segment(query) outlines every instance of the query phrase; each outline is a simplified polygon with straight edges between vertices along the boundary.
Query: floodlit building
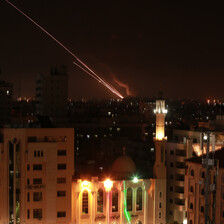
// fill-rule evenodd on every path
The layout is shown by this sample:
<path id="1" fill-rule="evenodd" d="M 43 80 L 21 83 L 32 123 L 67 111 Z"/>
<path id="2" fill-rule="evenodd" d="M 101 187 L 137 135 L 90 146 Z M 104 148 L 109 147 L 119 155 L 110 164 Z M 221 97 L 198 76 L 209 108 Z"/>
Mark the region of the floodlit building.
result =
<path id="1" fill-rule="evenodd" d="M 55 129 L 0 129 L 0 224 L 15 223 L 14 220 L 20 223 L 28 224 L 45 223 L 71 223 L 72 217 L 72 177 L 74 173 L 74 130 L 61 128 Z"/>
<path id="2" fill-rule="evenodd" d="M 136 169 L 133 160 L 129 157 L 125 155 L 117 158 L 113 164 L 112 169 L 112 176 L 111 180 L 107 179 L 100 179 L 97 177 L 78 179 L 74 180 L 73 185 L 73 199 L 74 223 L 87 224 L 154 224 L 161 223 L 165 224 L 166 206 L 166 189 L 163 180 L 154 178 L 148 179 L 139 179 L 135 174 Z"/>
<path id="3" fill-rule="evenodd" d="M 205 217 L 206 207 L 205 203 L 206 185 L 206 168 L 202 164 L 204 156 L 190 158 L 186 161 L 187 167 L 185 178 L 185 195 L 186 199 L 187 223 L 192 224 L 205 224 Z M 208 188 L 208 202 L 207 211 L 209 223 L 213 223 L 220 224 L 224 223 L 224 148 L 220 149 L 222 150 L 215 151 L 214 156 L 211 152 L 209 156 L 214 162 L 214 165 L 209 167 Z"/>

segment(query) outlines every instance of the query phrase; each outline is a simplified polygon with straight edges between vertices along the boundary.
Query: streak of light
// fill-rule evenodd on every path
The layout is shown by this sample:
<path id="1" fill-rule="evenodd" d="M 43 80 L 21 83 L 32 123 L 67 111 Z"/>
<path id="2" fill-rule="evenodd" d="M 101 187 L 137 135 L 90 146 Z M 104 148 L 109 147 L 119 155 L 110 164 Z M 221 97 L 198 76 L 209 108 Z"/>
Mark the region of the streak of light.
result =
<path id="1" fill-rule="evenodd" d="M 107 88 L 112 92 L 118 96 L 122 99 L 124 98 L 116 89 L 112 87 L 101 78 L 99 76 L 95 76 L 93 72 L 93 74 L 91 73 L 80 65 L 73 61 L 73 65 L 74 64 L 77 66 L 92 77 Z"/>
<path id="2" fill-rule="evenodd" d="M 89 75 L 98 81 L 102 84 L 112 92 L 122 99 L 124 98 L 116 89 L 112 87 L 106 82 L 98 75 L 83 62 L 71 51 L 63 44 L 58 40 L 51 34 L 45 29 L 30 17 L 16 6 L 9 1 L 7 0 L 5 0 L 5 1 L 19 12 L 34 24 L 39 28 L 46 34 L 50 37 L 63 48 L 71 55 L 82 65 L 86 68 L 81 68 L 82 67 L 77 65 L 79 64 L 72 62 L 76 65 L 84 71 Z M 90 72 L 87 72 L 88 69 Z M 90 74 L 91 73 L 91 76 Z"/>

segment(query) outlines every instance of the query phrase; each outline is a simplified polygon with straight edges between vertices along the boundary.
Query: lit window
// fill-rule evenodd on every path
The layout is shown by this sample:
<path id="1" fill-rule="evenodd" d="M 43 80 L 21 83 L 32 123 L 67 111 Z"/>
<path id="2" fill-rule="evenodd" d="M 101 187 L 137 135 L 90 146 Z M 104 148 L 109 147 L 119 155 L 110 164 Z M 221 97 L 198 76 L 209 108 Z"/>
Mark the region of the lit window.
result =
<path id="1" fill-rule="evenodd" d="M 137 190 L 136 205 L 136 211 L 141 211 L 142 209 L 142 189 L 140 186 Z"/>
<path id="2" fill-rule="evenodd" d="M 6 94 L 9 95 L 10 93 L 9 89 L 8 91 L 7 89 Z"/>
<path id="3" fill-rule="evenodd" d="M 127 211 L 132 211 L 132 197 L 133 193 L 131 188 L 129 187 L 127 190 Z"/>
<path id="4" fill-rule="evenodd" d="M 84 190 L 82 194 L 82 213 L 84 214 L 88 214 L 88 191 L 86 190 Z"/>
<path id="5" fill-rule="evenodd" d="M 97 193 L 97 212 L 99 213 L 103 213 L 103 190 L 101 189 L 99 189 Z"/>

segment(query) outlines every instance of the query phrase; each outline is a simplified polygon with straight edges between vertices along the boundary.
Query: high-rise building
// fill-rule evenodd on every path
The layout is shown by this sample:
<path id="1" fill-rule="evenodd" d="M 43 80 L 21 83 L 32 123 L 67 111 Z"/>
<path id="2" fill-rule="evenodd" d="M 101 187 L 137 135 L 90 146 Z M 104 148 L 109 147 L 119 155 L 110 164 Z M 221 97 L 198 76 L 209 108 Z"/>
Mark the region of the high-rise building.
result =
<path id="1" fill-rule="evenodd" d="M 71 223 L 72 217 L 72 177 L 74 173 L 74 130 L 61 128 L 55 129 L 37 129 L 1 129 L 0 132 L 0 208 L 0 224 L 13 223 L 34 223 Z"/>
<path id="2" fill-rule="evenodd" d="M 52 118 L 56 123 L 59 122 L 64 122 L 67 112 L 68 87 L 68 77 L 67 73 L 66 68 L 65 66 L 61 66 L 63 67 L 59 69 L 57 68 L 52 68 L 49 76 L 40 74 L 38 74 L 36 80 L 36 113 L 42 116 L 48 116 Z"/>

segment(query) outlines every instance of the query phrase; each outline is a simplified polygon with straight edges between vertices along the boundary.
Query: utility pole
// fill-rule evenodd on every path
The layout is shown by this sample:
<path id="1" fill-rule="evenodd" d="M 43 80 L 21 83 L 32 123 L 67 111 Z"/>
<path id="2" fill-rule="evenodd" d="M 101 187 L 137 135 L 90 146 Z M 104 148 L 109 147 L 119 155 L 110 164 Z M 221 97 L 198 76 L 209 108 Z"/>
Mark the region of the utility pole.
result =
<path id="1" fill-rule="evenodd" d="M 209 203 L 208 199 L 209 195 L 209 182 L 210 178 L 209 167 L 208 160 L 209 162 L 209 147 L 210 139 L 210 135 L 211 134 L 207 133 L 207 142 L 206 153 L 206 157 L 205 164 L 206 168 L 205 185 L 205 224 L 208 224 L 208 220 L 209 208 Z"/>
<path id="2" fill-rule="evenodd" d="M 204 146 L 203 142 L 205 138 L 207 141 L 206 147 L 206 151 L 205 155 L 202 155 L 202 166 L 206 169 L 205 182 L 205 224 L 211 224 L 209 223 L 215 224 L 215 213 L 216 193 L 216 181 L 218 173 L 218 162 L 216 162 L 217 168 L 216 166 L 216 171 L 214 174 L 213 184 L 210 183 L 210 172 L 211 170 L 215 170 L 215 161 L 214 157 L 215 151 L 215 135 L 211 133 L 207 132 L 206 134 L 202 133 L 201 140 L 201 149 L 203 154 L 204 152 Z M 209 195 L 211 191 L 213 194 L 212 213 L 212 221 L 209 215 L 209 205 L 210 207 L 209 199 Z M 211 137 L 212 151 L 212 156 L 209 155 L 211 155 L 209 150 L 210 148 L 210 139 Z"/>

